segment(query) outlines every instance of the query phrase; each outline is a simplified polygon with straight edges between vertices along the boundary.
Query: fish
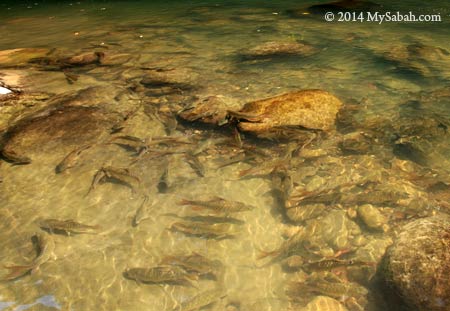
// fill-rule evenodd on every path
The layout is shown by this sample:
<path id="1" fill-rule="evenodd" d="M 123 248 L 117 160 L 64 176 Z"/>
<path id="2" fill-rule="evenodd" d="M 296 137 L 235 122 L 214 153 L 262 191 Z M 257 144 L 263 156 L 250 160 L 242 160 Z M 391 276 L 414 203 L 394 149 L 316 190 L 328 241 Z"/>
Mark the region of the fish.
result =
<path id="1" fill-rule="evenodd" d="M 128 279 L 134 280 L 138 282 L 145 283 L 162 284 L 160 283 L 184 284 L 188 284 L 193 286 L 191 280 L 197 280 L 198 278 L 196 275 L 190 274 L 186 272 L 183 268 L 176 266 L 170 266 L 158 266 L 150 268 L 142 268 L 140 267 L 130 268 L 124 271 L 124 276 Z"/>
<path id="2" fill-rule="evenodd" d="M 168 191 L 169 187 L 169 183 L 168 179 L 169 175 L 169 165 L 170 164 L 166 163 L 162 174 L 160 177 L 157 187 L 159 192 L 161 193 L 165 193 Z"/>
<path id="3" fill-rule="evenodd" d="M 187 162 L 199 177 L 204 177 L 205 175 L 205 170 L 204 166 L 200 161 L 197 156 L 194 155 L 188 152 L 188 153 L 185 154 L 185 159 L 186 157 Z"/>
<path id="4" fill-rule="evenodd" d="M 194 156 L 195 156 L 203 152 L 204 151 L 213 147 L 216 145 L 221 144 L 228 142 L 229 139 L 227 138 L 214 138 L 216 139 L 210 138 L 206 138 L 208 139 L 205 139 L 201 142 L 198 145 L 195 149 L 191 150 L 190 154 Z"/>
<path id="5" fill-rule="evenodd" d="M 133 216 L 132 226 L 135 227 L 142 221 L 149 218 L 148 211 L 148 204 L 149 197 L 146 195 L 145 194 L 143 201 L 140 206 L 136 211 L 134 218 Z"/>
<path id="6" fill-rule="evenodd" d="M 372 262 L 368 262 L 356 260 L 349 260 L 329 259 L 319 261 L 306 263 L 303 267 L 310 271 L 320 271 L 331 270 L 335 268 L 341 267 L 354 266 L 365 266 L 376 265 L 376 263 Z"/>
<path id="7" fill-rule="evenodd" d="M 71 84 L 72 84 L 78 80 L 79 76 L 79 75 L 72 73 L 65 69 L 62 70 L 62 71 L 65 76 L 68 83 Z"/>
<path id="8" fill-rule="evenodd" d="M 174 133 L 178 125 L 178 123 L 177 119 L 173 116 L 169 115 L 165 113 L 156 113 L 155 116 L 157 119 L 159 121 L 164 125 L 166 134 L 170 136 L 171 135 Z"/>
<path id="9" fill-rule="evenodd" d="M 264 117 L 268 116 L 268 114 L 255 114 L 243 113 L 241 112 L 228 110 L 227 113 L 227 117 L 231 119 L 235 119 L 238 120 L 242 119 L 251 122 L 261 122 Z"/>
<path id="10" fill-rule="evenodd" d="M 215 302 L 227 296 L 227 295 L 223 290 L 219 288 L 208 290 L 198 294 L 187 301 L 182 303 L 180 306 L 174 308 L 173 311 L 191 311 L 198 310 Z"/>
<path id="11" fill-rule="evenodd" d="M 106 175 L 104 171 L 101 169 L 99 170 L 98 170 L 94 176 L 90 187 L 88 191 L 85 196 L 89 195 L 91 191 L 95 190 L 95 189 L 100 182 L 102 182 Z"/>
<path id="12" fill-rule="evenodd" d="M 238 175 L 240 178 L 248 176 L 259 175 L 265 175 L 269 174 L 275 170 L 281 168 L 287 168 L 289 164 L 289 160 L 284 158 L 280 158 L 282 159 L 276 159 L 271 161 L 267 161 L 260 165 L 255 167 L 240 171 Z"/>
<path id="13" fill-rule="evenodd" d="M 287 240 L 277 249 L 272 251 L 266 252 L 263 251 L 261 255 L 256 259 L 262 259 L 268 257 L 272 257 L 272 262 L 278 259 L 280 259 L 296 254 L 301 247 L 305 239 L 305 234 L 303 230 L 299 230 Z"/>
<path id="14" fill-rule="evenodd" d="M 182 267 L 185 270 L 190 273 L 193 273 L 199 275 L 204 275 L 215 274 L 219 270 L 223 269 L 223 264 L 218 260 L 211 260 L 193 251 L 190 255 L 180 256 L 166 256 L 161 260 L 160 264 L 165 265 L 173 265 Z"/>
<path id="15" fill-rule="evenodd" d="M 272 191 L 276 199 L 280 206 L 284 208 L 286 207 L 286 203 L 292 192 L 293 187 L 293 183 L 291 175 L 285 170 L 274 170 L 271 175 L 273 188 Z"/>
<path id="16" fill-rule="evenodd" d="M 238 219 L 230 217 L 221 217 L 209 215 L 181 216 L 178 215 L 173 213 L 165 213 L 167 214 L 162 214 L 162 216 L 168 216 L 187 220 L 195 222 L 215 223 L 227 223 L 241 225 L 245 224 L 245 221 Z"/>
<path id="17" fill-rule="evenodd" d="M 246 157 L 245 153 L 240 153 L 230 158 L 228 158 L 217 166 L 217 170 L 218 169 L 231 165 L 241 162 L 245 162 L 245 161 L 254 159 L 256 157 L 250 156 Z"/>
<path id="18" fill-rule="evenodd" d="M 220 224 L 210 224 L 198 222 L 176 222 L 172 224 L 169 230 L 174 231 L 181 232 L 185 234 L 200 237 L 218 239 L 233 238 L 237 233 L 231 229 L 234 228 L 229 224 L 222 223 Z"/>
<path id="19" fill-rule="evenodd" d="M 197 208 L 204 208 L 212 210 L 217 212 L 232 213 L 248 211 L 255 209 L 257 207 L 236 201 L 229 201 L 217 196 L 207 200 L 202 201 L 198 200 L 188 200 L 184 199 L 178 203 L 181 205 L 189 205 L 193 206 Z"/>
<path id="20" fill-rule="evenodd" d="M 4 266 L 11 272 L 3 278 L 4 281 L 9 281 L 14 280 L 26 275 L 31 272 L 32 273 L 36 272 L 40 267 L 40 266 L 48 261 L 54 257 L 53 253 L 55 248 L 55 244 L 53 239 L 46 233 L 37 233 L 32 237 L 32 241 L 36 248 L 37 255 L 33 261 L 29 265 L 15 266 Z"/>
<path id="21" fill-rule="evenodd" d="M 233 130 L 233 137 L 235 141 L 237 147 L 242 148 L 243 144 L 241 136 L 239 131 L 237 127 L 234 127 Z"/>
<path id="22" fill-rule="evenodd" d="M 51 233 L 63 233 L 67 235 L 76 234 L 91 233 L 95 233 L 101 228 L 96 225 L 95 226 L 82 224 L 70 219 L 69 220 L 47 219 L 42 220 L 38 221 L 38 225 L 43 229 Z"/>
<path id="23" fill-rule="evenodd" d="M 82 151 L 83 151 L 92 147 L 94 145 L 90 144 L 87 144 L 76 149 L 71 152 L 56 166 L 55 171 L 57 174 L 61 173 L 66 170 L 75 166 L 77 162 Z"/>
<path id="24" fill-rule="evenodd" d="M 22 165 L 29 164 L 32 162 L 31 158 L 28 157 L 23 155 L 19 155 L 19 154 L 12 150 L 7 150 L 3 149 L 1 152 L 2 156 L 7 160 L 11 162 L 16 165 Z"/>
<path id="25" fill-rule="evenodd" d="M 86 195 L 88 195 L 91 191 L 95 189 L 98 184 L 103 181 L 111 180 L 116 181 L 131 188 L 134 193 L 140 185 L 140 178 L 131 173 L 129 169 L 125 168 L 115 168 L 110 166 L 106 166 L 98 170 L 94 176 L 94 177 L 88 192 Z"/>
<path id="26" fill-rule="evenodd" d="M 146 143 L 145 139 L 142 139 L 134 136 L 128 135 L 120 135 L 122 136 L 117 136 L 113 138 L 109 141 L 109 144 L 114 144 L 119 146 L 123 148 L 134 152 L 138 155 L 144 151 L 146 147 Z"/>

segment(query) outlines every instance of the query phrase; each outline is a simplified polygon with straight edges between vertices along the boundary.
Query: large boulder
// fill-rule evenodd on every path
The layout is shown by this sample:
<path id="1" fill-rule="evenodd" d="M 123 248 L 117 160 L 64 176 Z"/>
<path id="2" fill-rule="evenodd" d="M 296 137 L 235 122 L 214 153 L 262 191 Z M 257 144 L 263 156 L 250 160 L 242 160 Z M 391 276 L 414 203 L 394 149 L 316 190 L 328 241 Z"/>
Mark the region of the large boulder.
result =
<path id="1" fill-rule="evenodd" d="M 393 286 L 406 303 L 420 311 L 450 311 L 450 217 L 444 213 L 433 216 L 416 220 L 405 225 L 401 230 L 394 244 L 387 253 L 384 273 L 387 283 Z"/>
<path id="2" fill-rule="evenodd" d="M 114 125 L 111 122 L 100 109 L 92 107 L 59 107 L 56 109 L 43 111 L 29 118 L 25 118 L 12 127 L 4 134 L 1 153 L 5 159 L 17 164 L 26 164 L 32 161 L 33 155 L 50 154 L 65 148 L 66 152 L 87 143 L 94 143 Z"/>
<path id="3" fill-rule="evenodd" d="M 259 100 L 248 103 L 238 112 L 230 112 L 231 116 L 239 120 L 239 129 L 243 131 L 256 132 L 264 132 L 280 126 L 296 126 L 308 129 L 327 131 L 333 128 L 335 123 L 337 113 L 342 106 L 342 102 L 332 94 L 322 90 L 301 90 L 280 95 L 266 99 Z"/>

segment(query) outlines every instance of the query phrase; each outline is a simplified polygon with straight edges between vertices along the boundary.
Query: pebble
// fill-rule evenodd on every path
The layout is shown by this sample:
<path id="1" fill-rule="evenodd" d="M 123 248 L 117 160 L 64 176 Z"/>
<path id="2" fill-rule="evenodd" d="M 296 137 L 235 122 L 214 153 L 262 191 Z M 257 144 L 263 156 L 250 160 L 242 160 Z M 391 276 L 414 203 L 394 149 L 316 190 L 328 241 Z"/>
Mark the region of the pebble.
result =
<path id="1" fill-rule="evenodd" d="M 12 91 L 6 88 L 0 86 L 0 95 L 4 95 L 7 94 L 12 93 Z"/>

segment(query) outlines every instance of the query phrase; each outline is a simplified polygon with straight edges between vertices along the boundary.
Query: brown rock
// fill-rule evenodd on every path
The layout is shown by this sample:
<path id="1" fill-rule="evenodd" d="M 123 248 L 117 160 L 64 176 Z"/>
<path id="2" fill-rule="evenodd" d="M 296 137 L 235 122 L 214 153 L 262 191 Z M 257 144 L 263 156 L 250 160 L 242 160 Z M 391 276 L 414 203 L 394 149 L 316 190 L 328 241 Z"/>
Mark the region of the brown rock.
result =
<path id="1" fill-rule="evenodd" d="M 197 121 L 208 124 L 220 125 L 221 124 L 226 123 L 227 110 L 230 109 L 236 108 L 236 103 L 230 99 L 222 96 L 209 96 L 195 102 L 186 109 L 182 111 L 179 115 L 179 117 L 185 120 L 190 122 Z"/>
<path id="2" fill-rule="evenodd" d="M 238 125 L 240 129 L 244 131 L 259 132 L 267 131 L 273 128 L 283 126 L 300 126 L 308 129 L 325 130 L 333 129 L 337 113 L 342 106 L 342 102 L 333 95 L 325 91 L 319 90 L 303 90 L 301 91 L 287 93 L 270 98 L 247 103 L 238 113 L 230 112 L 230 115 L 241 121 Z"/>
<path id="3" fill-rule="evenodd" d="M 179 68 L 166 69 L 160 68 L 147 70 L 145 75 L 141 81 L 141 84 L 149 88 L 169 87 L 181 89 L 186 90 L 194 88 L 195 81 L 197 80 L 198 75 L 190 70 Z"/>
<path id="4" fill-rule="evenodd" d="M 420 43 L 416 43 L 405 46 L 395 46 L 390 48 L 389 51 L 383 54 L 384 59 L 396 63 L 398 68 L 416 72 L 424 76 L 431 76 L 442 70 L 442 68 L 447 68 L 450 63 L 450 53 L 443 48 L 430 46 Z"/>
<path id="5" fill-rule="evenodd" d="M 20 48 L 16 49 L 6 50 L 0 51 L 0 67 L 6 68 L 11 67 L 19 67 L 27 65 L 32 59 L 44 57 L 49 53 L 49 49 L 37 48 Z"/>
<path id="6" fill-rule="evenodd" d="M 99 109 L 91 107 L 61 107 L 56 109 L 43 111 L 20 121 L 14 126 L 7 131 L 3 137 L 2 148 L 2 155 L 13 163 L 22 164 L 30 163 L 33 155 L 51 153 L 63 149 L 71 150 L 82 145 L 97 142 L 99 138 L 111 127 L 112 122 L 106 118 L 105 114 Z"/>
<path id="7" fill-rule="evenodd" d="M 61 60 L 62 66 L 81 66 L 93 64 L 101 64 L 102 61 L 105 57 L 105 53 L 101 52 L 87 52 L 89 53 L 85 53 L 74 56 Z"/>

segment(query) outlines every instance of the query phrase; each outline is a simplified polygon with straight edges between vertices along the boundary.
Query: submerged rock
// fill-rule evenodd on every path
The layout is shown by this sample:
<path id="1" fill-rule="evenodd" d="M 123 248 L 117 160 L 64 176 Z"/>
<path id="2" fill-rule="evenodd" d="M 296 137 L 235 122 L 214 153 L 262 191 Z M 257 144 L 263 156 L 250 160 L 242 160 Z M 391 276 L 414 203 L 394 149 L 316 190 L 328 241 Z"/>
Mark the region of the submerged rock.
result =
<path id="1" fill-rule="evenodd" d="M 380 5 L 373 2 L 360 0 L 343 0 L 323 4 L 313 5 L 308 8 L 308 12 L 316 14 L 320 14 L 328 12 L 363 12 L 372 11 L 381 7 Z"/>
<path id="2" fill-rule="evenodd" d="M 280 126 L 297 126 L 309 129 L 326 131 L 332 129 L 334 125 L 337 113 L 342 106 L 342 102 L 332 94 L 322 90 L 303 90 L 301 91 L 293 92 L 280 95 L 271 98 L 259 100 L 248 103 L 238 112 L 230 112 L 229 114 L 239 120 L 238 128 L 244 131 L 257 132 L 264 132 Z"/>
<path id="3" fill-rule="evenodd" d="M 6 50 L 0 51 L 0 67 L 6 68 L 13 67 L 20 67 L 25 66 L 32 60 L 37 58 L 44 57 L 49 53 L 49 49 L 39 48 L 21 48 L 17 49 Z"/>
<path id="4" fill-rule="evenodd" d="M 3 135 L 2 148 L 1 152 L 4 158 L 16 164 L 26 164 L 32 162 L 32 155 L 55 153 L 55 151 L 66 151 L 82 145 L 97 142 L 102 135 L 112 126 L 112 122 L 105 115 L 100 109 L 91 107 L 59 107 L 55 109 L 47 109 L 28 118 L 18 121 L 16 125 L 12 127 Z"/>
<path id="5" fill-rule="evenodd" d="M 383 54 L 383 58 L 388 61 L 395 63 L 399 69 L 415 72 L 426 77 L 432 76 L 440 72 L 443 68 L 447 68 L 450 64 L 450 52 L 442 48 L 430 46 L 420 43 L 415 43 L 408 45 L 391 47 L 388 51 Z"/>
<path id="6" fill-rule="evenodd" d="M 290 10 L 286 13 L 294 17 L 304 17 L 310 14 L 322 15 L 328 12 L 372 12 L 381 9 L 381 5 L 373 2 L 360 0 L 343 0 L 321 4 L 313 5 L 309 7 L 292 10 Z"/>
<path id="7" fill-rule="evenodd" d="M 358 206 L 357 211 L 358 215 L 363 222 L 368 228 L 376 230 L 381 230 L 386 231 L 388 227 L 387 226 L 387 222 L 388 220 L 377 208 L 370 204 L 366 204 Z"/>
<path id="8" fill-rule="evenodd" d="M 393 286 L 408 304 L 421 311 L 450 311 L 450 216 L 443 214 L 425 218 L 410 222 L 403 227 L 394 244 L 388 252 L 385 265 L 384 276 L 388 284 Z"/>
<path id="9" fill-rule="evenodd" d="M 150 69 L 146 71 L 145 75 L 140 82 L 143 85 L 148 88 L 153 88 L 170 87 L 174 89 L 185 90 L 190 90 L 195 88 L 196 81 L 199 75 L 189 70 L 180 68 L 181 69 L 172 68 L 170 69 L 156 68 L 154 69 Z"/>
<path id="10" fill-rule="evenodd" d="M 315 298 L 304 307 L 295 310 L 302 311 L 314 311 L 318 310 L 323 311 L 347 311 L 348 309 L 338 301 L 332 298 L 325 296 L 318 296 Z"/>
<path id="11" fill-rule="evenodd" d="M 84 53 L 80 54 L 67 58 L 61 60 L 61 65 L 65 67 L 71 67 L 88 65 L 93 64 L 101 64 L 103 59 L 105 58 L 105 53 L 101 52 L 86 52 L 88 53 Z"/>
<path id="12" fill-rule="evenodd" d="M 309 45 L 303 43 L 293 42 L 267 42 L 242 53 L 241 56 L 246 59 L 254 59 L 271 57 L 278 56 L 287 56 L 291 55 L 304 56 L 309 56 L 316 53 L 317 49 Z"/>
<path id="13" fill-rule="evenodd" d="M 237 103 L 231 99 L 223 96 L 210 96 L 196 101 L 179 113 L 179 117 L 184 120 L 192 122 L 197 121 L 208 124 L 219 125 L 226 123 L 227 110 L 237 108 Z"/>

